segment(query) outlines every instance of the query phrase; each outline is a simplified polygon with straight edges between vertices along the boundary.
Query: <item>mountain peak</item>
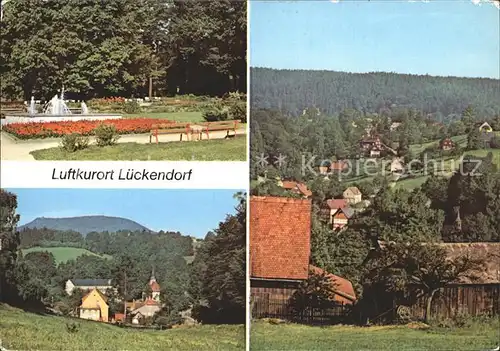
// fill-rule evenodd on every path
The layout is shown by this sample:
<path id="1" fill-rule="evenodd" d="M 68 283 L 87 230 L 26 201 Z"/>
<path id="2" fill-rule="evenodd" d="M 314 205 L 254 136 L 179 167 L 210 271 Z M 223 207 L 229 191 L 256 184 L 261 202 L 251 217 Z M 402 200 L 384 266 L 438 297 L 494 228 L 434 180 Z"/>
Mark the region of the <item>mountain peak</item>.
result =
<path id="1" fill-rule="evenodd" d="M 72 230 L 80 233 L 85 236 L 87 234 L 94 231 L 99 232 L 107 231 L 110 232 L 116 232 L 121 230 L 153 232 L 151 230 L 140 224 L 132 220 L 120 217 L 97 215 L 83 215 L 85 216 L 63 217 L 38 217 L 32 221 L 19 227 L 18 230 L 22 230 L 28 228 L 43 228 L 66 231 Z"/>

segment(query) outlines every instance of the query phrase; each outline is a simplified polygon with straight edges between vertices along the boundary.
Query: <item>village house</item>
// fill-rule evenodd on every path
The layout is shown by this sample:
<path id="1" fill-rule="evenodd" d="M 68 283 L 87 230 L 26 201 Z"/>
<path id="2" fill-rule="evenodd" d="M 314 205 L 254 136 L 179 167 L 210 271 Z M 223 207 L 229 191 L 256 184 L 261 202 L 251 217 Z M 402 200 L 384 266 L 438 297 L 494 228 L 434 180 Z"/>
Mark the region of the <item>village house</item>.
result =
<path id="1" fill-rule="evenodd" d="M 145 301 L 134 302 L 134 303 L 131 307 L 130 315 L 132 316 L 132 324 L 139 324 L 143 319 L 148 317 L 152 317 L 161 310 L 161 304 L 157 301 L 150 297 L 147 297 Z M 138 323 L 134 323 L 135 319 Z"/>
<path id="2" fill-rule="evenodd" d="M 392 132 L 397 130 L 402 124 L 401 122 L 392 122 L 390 126 L 390 131 Z"/>
<path id="3" fill-rule="evenodd" d="M 98 288 L 93 288 L 89 293 L 82 298 L 82 301 L 79 307 L 79 318 L 103 322 L 109 322 L 108 312 L 109 314 L 109 307 L 107 303 L 107 298 Z"/>
<path id="4" fill-rule="evenodd" d="M 73 291 L 76 289 L 84 291 L 95 289 L 97 289 L 105 294 L 108 289 L 113 289 L 111 282 L 111 279 L 67 279 L 65 286 L 65 290 L 68 295 L 72 295 Z"/>
<path id="5" fill-rule="evenodd" d="M 333 223 L 332 219 L 335 214 L 340 209 L 348 206 L 348 204 L 347 200 L 343 199 L 327 199 L 321 209 L 321 213 L 323 218 L 327 219 L 330 224 Z"/>
<path id="6" fill-rule="evenodd" d="M 293 181 L 279 181 L 278 184 L 281 187 L 286 190 L 293 192 L 302 196 L 305 198 L 312 196 L 312 193 L 305 184 Z"/>
<path id="7" fill-rule="evenodd" d="M 493 132 L 493 128 L 491 127 L 489 123 L 485 122 L 479 126 L 479 131 L 482 132 L 490 133 Z"/>
<path id="8" fill-rule="evenodd" d="M 358 203 L 362 201 L 362 194 L 358 188 L 356 187 L 348 187 L 343 193 L 343 197 L 347 202 L 349 204 L 353 205 Z"/>
<path id="9" fill-rule="evenodd" d="M 403 158 L 400 158 L 396 157 L 392 159 L 390 167 L 390 172 L 393 173 L 399 174 L 404 173 L 404 171 Z"/>
<path id="10" fill-rule="evenodd" d="M 332 229 L 337 231 L 343 229 L 347 226 L 349 221 L 354 214 L 354 210 L 348 207 L 344 207 L 340 209 L 333 215 L 332 222 Z"/>
<path id="11" fill-rule="evenodd" d="M 364 137 L 360 142 L 360 146 L 363 150 L 368 151 L 374 148 L 380 148 L 383 146 L 379 137 Z"/>
<path id="12" fill-rule="evenodd" d="M 326 220 L 333 230 L 340 230 L 344 228 L 348 223 L 349 219 L 353 216 L 354 210 L 348 207 L 348 203 L 346 199 L 328 199 L 325 203 L 321 210 L 322 217 Z"/>
<path id="13" fill-rule="evenodd" d="M 328 175 L 329 173 L 329 169 L 331 169 L 327 166 L 320 166 L 319 165 L 318 170 L 321 176 L 322 175 Z"/>
<path id="14" fill-rule="evenodd" d="M 455 144 L 451 138 L 445 138 L 440 141 L 440 145 L 439 146 L 441 150 L 445 151 L 449 151 L 454 149 L 455 148 Z"/>
<path id="15" fill-rule="evenodd" d="M 277 197 L 263 197 L 251 196 L 250 201 L 250 253 L 250 283 L 251 297 L 253 309 L 252 313 L 254 317 L 258 318 L 262 316 L 276 315 L 286 307 L 290 298 L 299 287 L 317 268 L 310 266 L 311 213 L 312 207 L 311 201 L 307 199 L 297 199 Z M 331 275 L 332 283 L 338 295 L 334 296 L 336 301 L 348 304 L 352 304 L 356 299 L 352 284 L 339 277 Z M 335 284 L 341 280 L 343 284 Z"/>
<path id="16" fill-rule="evenodd" d="M 130 311 L 130 315 L 132 318 L 132 324 L 142 324 L 145 318 L 153 317 L 156 313 L 160 311 L 162 307 L 160 300 L 161 288 L 155 277 L 153 269 L 148 285 L 151 291 L 152 292 L 148 295 L 144 292 L 142 300 L 134 300 L 131 302 L 126 302 L 126 309 Z"/>
<path id="17" fill-rule="evenodd" d="M 340 161 L 333 161 L 330 166 L 330 170 L 333 172 L 341 172 L 347 169 L 348 169 L 348 163 L 343 160 L 338 160 Z"/>
<path id="18" fill-rule="evenodd" d="M 381 156 L 382 148 L 377 146 L 374 146 L 374 147 L 370 149 L 370 157 L 373 158 L 377 158 Z"/>

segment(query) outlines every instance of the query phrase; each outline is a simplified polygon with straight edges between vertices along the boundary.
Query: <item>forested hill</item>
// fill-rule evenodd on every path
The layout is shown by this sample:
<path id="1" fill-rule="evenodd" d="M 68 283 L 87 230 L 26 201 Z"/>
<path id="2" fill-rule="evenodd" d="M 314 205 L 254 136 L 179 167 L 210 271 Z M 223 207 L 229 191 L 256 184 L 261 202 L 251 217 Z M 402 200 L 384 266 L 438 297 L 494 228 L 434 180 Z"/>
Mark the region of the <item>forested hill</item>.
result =
<path id="1" fill-rule="evenodd" d="M 427 114 L 432 114 L 437 121 L 444 122 L 457 118 L 468 105 L 473 105 L 478 118 L 491 117 L 500 113 L 500 80 L 484 78 L 470 78 L 423 76 L 380 72 L 374 73 L 351 73 L 331 71 L 296 70 L 281 70 L 265 68 L 251 68 L 251 101 L 253 107 L 279 110 L 294 115 L 300 115 L 306 108 L 315 107 L 325 114 L 334 115 L 348 108 L 356 109 L 368 113 L 379 113 L 385 110 L 394 110 L 400 108 L 423 110 Z"/>
<path id="2" fill-rule="evenodd" d="M 44 228 L 62 231 L 74 231 L 84 235 L 94 231 L 97 232 L 102 232 L 106 231 L 111 233 L 122 230 L 133 231 L 144 231 L 151 232 L 151 230 L 132 220 L 119 217 L 101 216 L 95 215 L 97 216 L 84 216 L 60 218 L 50 218 L 40 217 L 18 228 L 20 230 L 27 228 L 37 228 L 41 229 Z"/>

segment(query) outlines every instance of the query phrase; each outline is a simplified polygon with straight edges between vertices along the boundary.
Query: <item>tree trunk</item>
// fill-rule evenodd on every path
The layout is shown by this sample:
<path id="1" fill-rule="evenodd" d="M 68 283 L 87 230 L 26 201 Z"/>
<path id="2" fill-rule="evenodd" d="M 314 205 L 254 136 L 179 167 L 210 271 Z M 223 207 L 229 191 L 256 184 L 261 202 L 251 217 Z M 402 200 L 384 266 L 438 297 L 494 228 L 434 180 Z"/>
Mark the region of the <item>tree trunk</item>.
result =
<path id="1" fill-rule="evenodd" d="M 153 79 L 150 75 L 149 80 L 149 99 L 152 100 L 153 94 Z"/>
<path id="2" fill-rule="evenodd" d="M 435 294 L 439 289 L 433 289 L 430 294 L 428 298 L 427 297 L 426 306 L 425 319 L 425 323 L 429 323 L 429 322 L 431 318 L 431 311 L 432 301 Z"/>

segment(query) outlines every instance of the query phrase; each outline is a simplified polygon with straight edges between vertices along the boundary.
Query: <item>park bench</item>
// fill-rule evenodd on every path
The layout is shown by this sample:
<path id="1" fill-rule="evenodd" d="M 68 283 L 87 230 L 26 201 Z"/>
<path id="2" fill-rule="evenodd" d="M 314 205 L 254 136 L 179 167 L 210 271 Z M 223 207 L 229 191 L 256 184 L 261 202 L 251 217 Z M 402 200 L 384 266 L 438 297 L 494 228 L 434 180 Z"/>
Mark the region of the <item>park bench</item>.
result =
<path id="1" fill-rule="evenodd" d="M 203 125 L 202 134 L 203 132 L 207 135 L 207 139 L 209 139 L 209 132 L 212 131 L 226 131 L 226 138 L 229 137 L 233 137 L 237 134 L 238 125 L 240 122 L 240 120 L 232 120 L 228 121 L 208 122 L 207 122 Z M 230 135 L 230 131 L 233 131 L 234 134 Z M 200 135 L 200 140 L 201 138 L 201 133 Z"/>
<path id="2" fill-rule="evenodd" d="M 188 141 L 191 133 L 191 127 L 189 123 L 167 122 L 169 123 L 156 124 L 152 125 L 152 128 L 150 134 L 150 142 L 151 144 L 153 135 L 156 139 L 156 143 L 158 143 L 158 135 L 171 134 L 176 134 L 180 133 L 180 141 L 182 141 L 183 135 L 185 133 Z"/>

